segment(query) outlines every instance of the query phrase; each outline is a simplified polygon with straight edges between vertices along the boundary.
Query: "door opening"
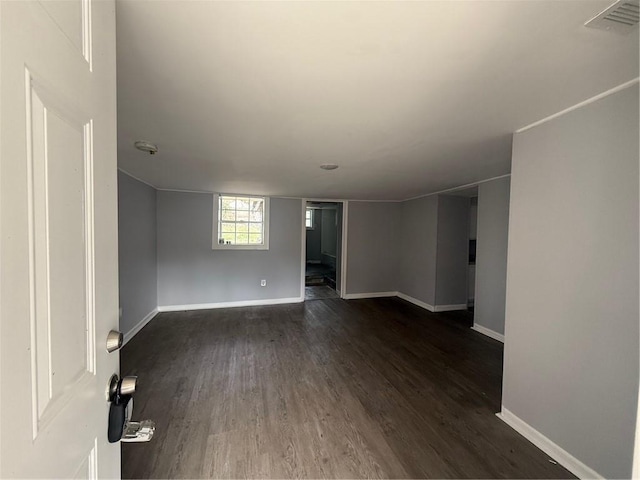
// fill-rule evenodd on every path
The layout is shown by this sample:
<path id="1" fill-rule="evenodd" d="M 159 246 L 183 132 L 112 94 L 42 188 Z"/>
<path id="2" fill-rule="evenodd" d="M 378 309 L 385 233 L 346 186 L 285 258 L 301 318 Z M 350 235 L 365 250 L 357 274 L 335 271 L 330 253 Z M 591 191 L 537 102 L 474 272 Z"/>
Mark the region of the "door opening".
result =
<path id="1" fill-rule="evenodd" d="M 304 272 L 305 300 L 336 298 L 340 297 L 341 285 L 343 206 L 342 202 L 331 202 L 307 201 L 305 207 L 305 218 L 306 252 L 304 256 Z"/>

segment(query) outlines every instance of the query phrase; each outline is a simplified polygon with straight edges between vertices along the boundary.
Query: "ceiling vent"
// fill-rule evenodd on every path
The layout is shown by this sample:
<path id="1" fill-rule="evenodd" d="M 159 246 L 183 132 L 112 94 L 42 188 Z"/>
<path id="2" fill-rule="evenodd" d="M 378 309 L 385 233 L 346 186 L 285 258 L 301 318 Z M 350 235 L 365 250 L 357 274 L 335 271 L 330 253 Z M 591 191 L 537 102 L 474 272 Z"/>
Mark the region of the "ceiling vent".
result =
<path id="1" fill-rule="evenodd" d="M 627 34 L 638 28 L 640 20 L 640 8 L 638 0 L 620 0 L 615 3 L 599 14 L 584 24 L 588 27 L 611 31 L 622 34 Z"/>

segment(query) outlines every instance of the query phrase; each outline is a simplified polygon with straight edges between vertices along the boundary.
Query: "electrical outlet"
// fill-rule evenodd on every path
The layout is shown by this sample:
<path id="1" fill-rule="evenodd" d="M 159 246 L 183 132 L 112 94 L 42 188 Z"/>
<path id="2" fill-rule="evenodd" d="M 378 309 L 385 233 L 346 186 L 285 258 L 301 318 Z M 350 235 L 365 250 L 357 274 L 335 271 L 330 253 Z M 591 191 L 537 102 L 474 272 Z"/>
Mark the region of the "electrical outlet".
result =
<path id="1" fill-rule="evenodd" d="M 264 287 L 268 284 L 267 283 L 266 279 L 262 279 L 260 282 L 260 286 L 263 287 Z"/>

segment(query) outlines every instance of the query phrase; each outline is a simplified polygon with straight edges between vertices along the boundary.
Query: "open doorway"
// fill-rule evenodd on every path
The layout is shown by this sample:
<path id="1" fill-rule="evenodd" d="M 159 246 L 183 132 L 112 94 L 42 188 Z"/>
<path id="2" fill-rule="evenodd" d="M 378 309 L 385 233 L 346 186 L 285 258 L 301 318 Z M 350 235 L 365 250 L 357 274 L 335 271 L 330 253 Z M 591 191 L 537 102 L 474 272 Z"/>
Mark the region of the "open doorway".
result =
<path id="1" fill-rule="evenodd" d="M 436 299 L 437 305 L 446 305 L 448 309 L 460 311 L 467 310 L 466 320 L 472 325 L 475 305 L 476 275 L 476 257 L 478 197 L 478 186 L 472 186 L 450 192 L 439 196 L 438 213 L 438 247 L 437 270 L 438 283 L 436 291 Z"/>
<path id="2" fill-rule="evenodd" d="M 306 201 L 305 210 L 305 225 L 306 243 L 304 263 L 305 300 L 336 298 L 340 297 L 340 290 L 342 254 L 342 226 L 343 203 L 337 202 Z"/>
<path id="3" fill-rule="evenodd" d="M 472 312 L 474 311 L 475 301 L 475 288 L 476 266 L 476 255 L 477 233 L 477 222 L 478 206 L 477 187 L 474 193 L 475 195 L 470 198 L 469 215 L 469 256 L 468 279 L 468 309 Z"/>

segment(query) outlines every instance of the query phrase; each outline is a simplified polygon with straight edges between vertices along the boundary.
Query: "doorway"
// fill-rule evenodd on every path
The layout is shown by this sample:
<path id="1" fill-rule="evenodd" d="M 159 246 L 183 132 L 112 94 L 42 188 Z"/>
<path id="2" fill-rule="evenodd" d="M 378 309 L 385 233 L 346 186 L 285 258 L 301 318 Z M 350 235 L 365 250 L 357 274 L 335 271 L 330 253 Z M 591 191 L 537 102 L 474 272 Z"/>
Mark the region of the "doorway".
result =
<path id="1" fill-rule="evenodd" d="M 336 298 L 340 297 L 342 252 L 343 206 L 342 202 L 307 201 L 305 207 L 305 229 L 304 282 L 305 300 Z"/>

